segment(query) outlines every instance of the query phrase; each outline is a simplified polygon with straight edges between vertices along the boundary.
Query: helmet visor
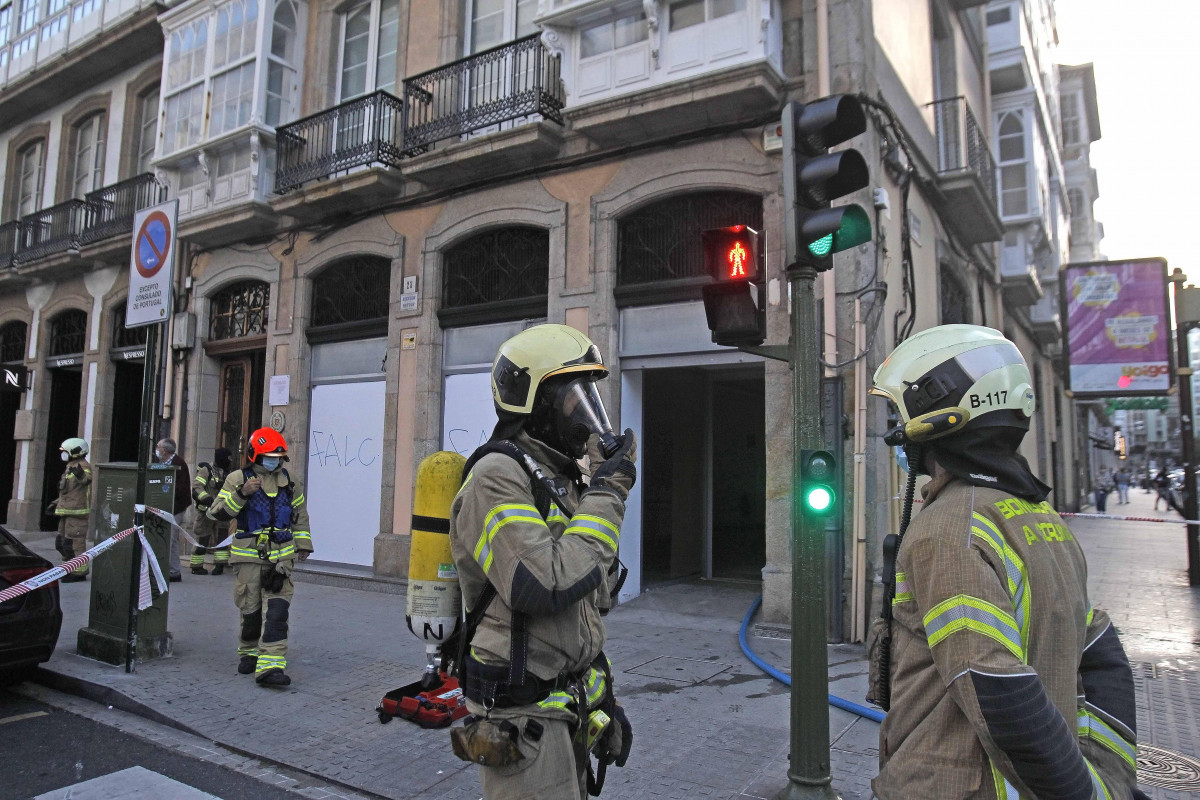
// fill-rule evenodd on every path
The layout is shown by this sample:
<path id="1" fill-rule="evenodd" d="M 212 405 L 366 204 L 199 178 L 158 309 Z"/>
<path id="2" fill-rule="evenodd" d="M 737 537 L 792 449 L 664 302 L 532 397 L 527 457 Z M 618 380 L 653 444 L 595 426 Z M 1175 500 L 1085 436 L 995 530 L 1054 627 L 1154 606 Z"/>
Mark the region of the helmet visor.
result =
<path id="1" fill-rule="evenodd" d="M 575 457 L 580 457 L 585 452 L 587 440 L 593 435 L 612 437 L 613 429 L 597 389 L 595 377 L 590 376 L 570 380 L 558 390 L 555 404 L 558 411 L 559 434 L 561 441 L 569 447 Z"/>

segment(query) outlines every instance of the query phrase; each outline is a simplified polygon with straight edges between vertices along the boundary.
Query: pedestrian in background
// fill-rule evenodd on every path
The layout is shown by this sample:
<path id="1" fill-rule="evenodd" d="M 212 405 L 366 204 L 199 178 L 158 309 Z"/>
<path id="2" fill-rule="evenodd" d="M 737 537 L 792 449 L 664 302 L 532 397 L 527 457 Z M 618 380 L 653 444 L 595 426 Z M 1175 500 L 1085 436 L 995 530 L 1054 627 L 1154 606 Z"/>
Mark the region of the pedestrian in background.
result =
<path id="1" fill-rule="evenodd" d="M 198 543 L 190 559 L 192 574 L 205 575 L 209 574 L 205 566 L 205 558 L 208 550 L 226 538 L 231 527 L 229 522 L 220 523 L 208 517 L 206 512 L 216 499 L 232 466 L 232 452 L 226 448 L 216 448 L 212 463 L 201 462 L 198 466 L 192 489 L 192 497 L 195 502 L 196 514 L 193 529 L 193 535 Z M 230 558 L 230 551 L 228 545 L 213 552 L 214 565 L 212 575 L 221 575 Z"/>
<path id="2" fill-rule="evenodd" d="M 876 371 L 872 393 L 890 399 L 902 418 L 884 439 L 907 449 L 910 471 L 931 477 L 922 490 L 924 502 L 897 547 L 890 637 L 878 638 L 890 658 L 876 650 L 871 668 L 878 680 L 890 675 L 890 706 L 879 733 L 880 771 L 871 786 L 880 800 L 923 798 L 1129 798 L 1136 790 L 1136 705 L 1131 667 L 1108 615 L 1088 602 L 1086 560 L 1076 538 L 1046 500 L 1050 488 L 1035 476 L 1019 450 L 1037 406 L 1029 370 L 1019 350 L 998 331 L 978 326 L 946 325 L 920 332 L 901 343 Z M 977 408 L 976 398 L 1004 398 Z"/>
<path id="3" fill-rule="evenodd" d="M 1169 493 L 1171 486 L 1170 478 L 1165 470 L 1160 470 L 1154 481 L 1154 485 L 1156 492 L 1156 496 L 1154 510 L 1158 511 L 1159 502 L 1162 501 L 1165 506 L 1165 510 L 1169 510 L 1171 506 Z"/>
<path id="4" fill-rule="evenodd" d="M 1116 487 L 1118 495 L 1118 504 L 1129 504 L 1128 494 L 1130 479 L 1130 474 L 1123 466 L 1116 474 Z"/>
<path id="5" fill-rule="evenodd" d="M 1098 476 L 1094 485 L 1094 497 L 1097 513 L 1106 513 L 1107 496 L 1112 490 L 1112 485 L 1106 468 L 1102 468 Z"/>
<path id="6" fill-rule="evenodd" d="M 192 503 L 190 487 L 191 483 L 191 475 L 187 463 L 179 453 L 175 439 L 165 438 L 156 443 L 156 460 L 166 466 L 173 466 L 177 468 L 175 478 L 172 511 L 178 525 L 182 528 L 186 525 L 184 514 Z M 177 582 L 182 580 L 179 557 L 180 549 L 180 535 L 172 528 L 170 543 L 169 563 L 170 581 Z"/>
<path id="7" fill-rule="evenodd" d="M 86 551 L 90 511 L 90 487 L 92 479 L 92 469 L 86 458 L 89 452 L 89 444 L 81 438 L 74 437 L 64 440 L 60 447 L 61 457 L 66 466 L 59 484 L 59 496 L 54 505 L 54 514 L 59 518 L 59 533 L 56 539 L 56 550 L 68 561 Z M 61 579 L 62 584 L 86 580 L 89 565 L 85 563 Z"/>

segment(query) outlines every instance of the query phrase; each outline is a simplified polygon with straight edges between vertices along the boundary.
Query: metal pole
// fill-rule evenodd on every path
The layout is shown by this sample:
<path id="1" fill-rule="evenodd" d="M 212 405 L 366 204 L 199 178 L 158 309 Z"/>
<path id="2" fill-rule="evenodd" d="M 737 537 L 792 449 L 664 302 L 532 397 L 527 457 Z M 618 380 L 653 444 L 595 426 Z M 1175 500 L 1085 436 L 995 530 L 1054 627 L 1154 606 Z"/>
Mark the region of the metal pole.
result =
<path id="1" fill-rule="evenodd" d="M 809 522 L 803 512 L 802 498 L 795 484 L 801 473 L 802 449 L 818 449 L 823 445 L 820 418 L 820 345 L 814 286 L 817 271 L 812 266 L 800 264 L 788 268 L 791 297 L 791 362 L 793 385 L 793 486 L 791 507 L 792 565 L 790 736 L 789 784 L 775 800 L 837 800 L 831 785 L 828 706 L 828 669 L 825 624 L 825 565 L 826 548 L 824 520 Z"/>
<path id="2" fill-rule="evenodd" d="M 1182 287 L 1182 281 L 1175 283 L 1176 330 L 1179 384 L 1179 405 L 1181 429 L 1181 448 L 1184 465 L 1184 512 L 1187 519 L 1196 520 L 1200 514 L 1200 505 L 1197 498 L 1197 477 L 1195 471 L 1195 428 L 1192 413 L 1193 408 L 1192 375 L 1187 343 L 1188 332 L 1194 323 L 1180 322 L 1179 291 Z M 1200 525 L 1187 524 L 1188 581 L 1190 586 L 1200 586 Z"/>
<path id="3" fill-rule="evenodd" d="M 158 364 L 158 333 L 161 323 L 147 325 L 141 412 L 137 478 L 135 493 L 135 507 L 134 524 L 139 530 L 144 523 L 145 491 L 151 450 L 154 443 L 154 419 L 156 415 L 156 396 Z M 135 670 L 141 547 L 140 541 L 136 534 L 131 539 L 131 561 L 128 626 L 127 631 L 125 670 L 128 674 Z"/>

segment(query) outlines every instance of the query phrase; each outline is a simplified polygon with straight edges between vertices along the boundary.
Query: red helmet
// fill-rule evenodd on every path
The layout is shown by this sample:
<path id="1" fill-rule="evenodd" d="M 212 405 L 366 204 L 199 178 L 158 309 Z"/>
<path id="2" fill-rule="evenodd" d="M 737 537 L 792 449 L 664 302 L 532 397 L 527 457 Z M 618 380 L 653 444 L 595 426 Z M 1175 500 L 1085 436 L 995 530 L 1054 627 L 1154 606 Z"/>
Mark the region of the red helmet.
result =
<path id="1" fill-rule="evenodd" d="M 275 454 L 286 457 L 287 447 L 284 437 L 277 431 L 268 427 L 255 430 L 250 436 L 247 449 L 247 458 L 254 463 L 263 455 Z"/>

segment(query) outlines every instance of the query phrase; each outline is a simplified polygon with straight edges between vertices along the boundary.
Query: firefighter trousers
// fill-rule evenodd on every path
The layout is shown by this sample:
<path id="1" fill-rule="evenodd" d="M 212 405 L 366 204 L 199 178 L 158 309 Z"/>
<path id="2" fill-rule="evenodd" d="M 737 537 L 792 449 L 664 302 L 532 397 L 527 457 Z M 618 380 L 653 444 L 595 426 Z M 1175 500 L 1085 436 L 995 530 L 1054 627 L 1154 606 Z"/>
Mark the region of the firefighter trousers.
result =
<path id="1" fill-rule="evenodd" d="M 541 717 L 506 716 L 507 720 L 515 724 L 520 732 L 517 745 L 524 758 L 513 765 L 502 767 L 478 767 L 484 800 L 586 800 L 586 761 L 580 764 L 573 744 L 570 725 L 566 720 Z M 531 719 L 535 719 L 543 728 L 540 738 L 533 740 L 528 734 L 527 723 Z"/>
<path id="2" fill-rule="evenodd" d="M 68 560 L 83 553 L 87 550 L 86 540 L 89 526 L 87 516 L 59 516 L 59 533 L 62 538 L 62 548 L 59 552 Z M 89 570 L 87 562 L 73 571 L 75 575 L 87 575 Z"/>
<path id="3" fill-rule="evenodd" d="M 193 535 L 199 544 L 193 551 L 190 558 L 190 564 L 192 568 L 203 567 L 210 548 L 218 543 L 229 535 L 228 524 L 218 525 L 198 514 L 197 520 L 193 530 Z M 212 552 L 214 566 L 225 566 L 229 564 L 230 554 L 229 545 Z"/>
<path id="4" fill-rule="evenodd" d="M 294 587 L 290 576 L 285 579 L 279 592 L 272 592 L 263 587 L 263 578 L 274 571 L 274 565 L 260 562 L 234 564 L 234 599 L 240 613 L 238 657 L 249 655 L 257 656 L 256 675 L 270 669 L 285 669 L 288 644 L 288 618 Z"/>

